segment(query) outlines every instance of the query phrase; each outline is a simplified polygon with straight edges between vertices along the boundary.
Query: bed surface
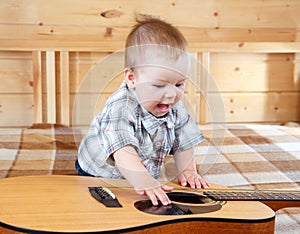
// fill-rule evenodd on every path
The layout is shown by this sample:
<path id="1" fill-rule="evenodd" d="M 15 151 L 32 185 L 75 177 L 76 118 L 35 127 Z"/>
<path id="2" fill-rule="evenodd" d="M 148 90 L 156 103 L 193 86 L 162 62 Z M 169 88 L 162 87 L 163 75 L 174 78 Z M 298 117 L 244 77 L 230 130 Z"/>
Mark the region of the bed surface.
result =
<path id="1" fill-rule="evenodd" d="M 199 171 L 212 183 L 237 188 L 266 189 L 300 190 L 300 128 L 272 125 L 260 125 L 248 124 L 246 125 L 205 125 L 200 127 L 205 137 L 205 141 L 198 146 L 195 151 Z M 78 144 L 88 129 L 83 128 L 70 128 L 54 125 L 36 125 L 29 128 L 0 128 L 0 178 L 27 175 L 46 175 L 59 174 L 76 175 L 74 164 L 76 159 Z M 300 227 L 300 208 L 286 208 L 277 211 L 275 233 L 299 233 Z M 162 179 L 168 180 L 176 177 L 176 171 L 173 159 L 168 157 Z"/>

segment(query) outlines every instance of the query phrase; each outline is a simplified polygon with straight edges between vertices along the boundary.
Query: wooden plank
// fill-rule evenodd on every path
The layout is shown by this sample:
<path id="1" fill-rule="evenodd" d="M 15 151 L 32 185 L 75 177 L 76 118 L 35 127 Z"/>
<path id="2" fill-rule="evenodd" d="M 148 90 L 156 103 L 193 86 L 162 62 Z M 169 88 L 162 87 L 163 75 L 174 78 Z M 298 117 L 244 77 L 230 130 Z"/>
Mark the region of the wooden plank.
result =
<path id="1" fill-rule="evenodd" d="M 211 56 L 211 74 L 218 85 L 218 90 L 222 92 L 255 92 L 290 91 L 300 91 L 299 86 L 294 81 L 294 54 L 262 53 L 253 53 L 251 54 L 247 53 L 243 54 L 229 53 L 213 53 Z M 214 88 L 209 86 L 209 91 L 215 92 Z"/>
<path id="2" fill-rule="evenodd" d="M 105 53 L 97 52 L 70 52 L 69 54 L 70 78 L 70 92 L 75 93 L 76 93 L 84 77 L 93 66 L 102 59 L 109 54 Z"/>
<path id="3" fill-rule="evenodd" d="M 0 39 L 5 40 L 9 39 L 20 40 L 32 40 L 44 42 L 46 45 L 50 41 L 55 42 L 56 41 L 75 42 L 73 41 L 82 42 L 87 41 L 96 43 L 99 42 L 109 42 L 119 43 L 123 47 L 126 37 L 131 29 L 131 24 L 123 27 L 107 25 L 105 26 L 98 26 L 63 25 L 51 25 L 25 24 L 19 24 L 0 24 L 0 30 L 6 33 L 0 36 Z M 300 30 L 296 28 L 292 29 L 286 28 L 240 28 L 213 28 L 190 26 L 191 27 L 179 26 L 178 28 L 187 39 L 188 43 L 205 42 L 268 42 L 300 42 Z M 79 26 L 81 30 L 77 30 Z"/>
<path id="4" fill-rule="evenodd" d="M 296 87 L 297 85 L 299 92 L 297 93 L 300 93 L 300 53 L 296 53 L 295 55 L 294 64 L 293 74 L 294 72 L 293 80 Z M 299 124 L 300 120 L 300 107 L 299 109 L 300 103 L 300 96 L 298 99 L 298 121 L 297 121 Z"/>
<path id="5" fill-rule="evenodd" d="M 136 12 L 145 12 L 162 17 L 180 29 L 186 37 L 193 51 L 240 51 L 267 52 L 271 51 L 278 52 L 299 52 L 299 33 L 300 19 L 299 15 L 300 5 L 298 1 L 288 0 L 266 1 L 256 0 L 239 2 L 228 0 L 225 5 L 222 0 L 217 0 L 212 3 L 202 0 L 196 0 L 169 2 L 156 0 L 152 2 L 135 0 L 125 4 L 121 1 L 108 2 L 103 0 L 97 1 L 89 0 L 84 4 L 79 0 L 70 2 L 66 0 L 60 1 L 56 0 L 42 4 L 37 0 L 13 1 L 5 0 L 0 3 L 0 31 L 7 32 L 0 35 L 0 50 L 53 50 L 86 51 L 115 51 L 123 48 L 125 39 L 131 27 L 134 23 L 134 16 Z M 154 9 L 148 5 L 159 4 L 160 8 Z M 204 15 L 207 17 L 189 17 L 196 15 Z"/>
<path id="6" fill-rule="evenodd" d="M 93 64 L 88 65 L 86 64 L 77 63 L 76 62 L 77 66 L 71 62 L 70 67 L 72 69 L 70 72 L 70 90 L 72 93 L 79 92 L 95 93 L 104 92 L 113 92 L 118 89 L 121 83 L 124 79 L 123 70 L 119 67 L 112 64 L 107 66 L 107 69 L 103 70 L 97 74 L 97 72 L 92 73 L 89 74 L 90 70 L 93 69 Z M 88 76 L 95 77 L 89 80 Z M 118 71 L 119 69 L 119 73 L 117 73 Z"/>
<path id="7" fill-rule="evenodd" d="M 31 126 L 33 122 L 34 118 L 33 95 L 31 94 L 1 94 L 0 92 L 0 127 L 22 127 Z"/>
<path id="8" fill-rule="evenodd" d="M 32 53 L 33 73 L 33 89 L 34 91 L 33 95 L 34 99 L 34 118 L 33 122 L 36 123 L 42 123 L 43 121 L 42 98 L 42 66 L 41 55 L 41 51 L 33 51 Z"/>
<path id="9" fill-rule="evenodd" d="M 0 23 L 7 24 L 16 24 L 16 19 L 23 24 L 50 25 L 80 25 L 84 27 L 93 26 L 108 26 L 113 27 L 117 26 L 126 27 L 133 24 L 135 14 L 140 12 L 162 17 L 177 26 L 196 27 L 213 28 L 217 27 L 222 28 L 230 27 L 245 28 L 299 28 L 300 24 L 299 18 L 300 6 L 300 2 L 293 0 L 279 0 L 273 1 L 251 0 L 237 2 L 236 0 L 215 0 L 213 3 L 205 0 L 188 0 L 166 1 L 154 0 L 150 1 L 144 0 L 134 0 L 125 2 L 121 0 L 112 1 L 100 0 L 85 0 L 87 1 L 75 0 L 71 1 L 65 0 L 54 0 L 41 3 L 39 0 L 2 0 L 0 6 Z M 154 8 L 155 4 L 160 7 Z"/>
<path id="10" fill-rule="evenodd" d="M 212 43 L 206 42 L 195 42 L 190 44 L 190 46 L 191 50 L 196 51 L 220 52 L 226 52 L 249 53 L 289 53 L 300 52 L 300 43 L 296 42 L 245 42 L 247 43 L 241 42 L 237 43 L 233 42 L 216 42 Z"/>
<path id="11" fill-rule="evenodd" d="M 53 51 L 46 51 L 46 73 L 47 93 L 47 123 L 56 123 L 56 85 L 55 66 L 55 52 Z"/>
<path id="12" fill-rule="evenodd" d="M 88 52 L 92 51 L 97 52 L 112 52 L 124 49 L 124 41 L 120 42 L 108 41 L 62 41 L 50 41 L 29 40 L 7 39 L 0 39 L 0 51 L 23 51 L 46 50 L 67 50 L 71 52 L 81 52 L 79 51 Z M 300 52 L 300 42 L 230 42 L 192 42 L 188 44 L 191 50 L 191 51 L 195 52 L 199 51 L 216 52 L 256 53 L 291 53 Z"/>
<path id="13" fill-rule="evenodd" d="M 61 124 L 68 126 L 70 125 L 70 101 L 69 94 L 70 96 L 69 89 L 69 52 L 67 51 L 60 51 L 60 94 L 61 92 L 60 102 L 61 106 L 60 111 L 60 120 Z"/>
<path id="14" fill-rule="evenodd" d="M 89 126 L 93 118 L 103 107 L 108 98 L 110 97 L 111 93 L 86 94 L 76 93 L 77 94 L 72 94 L 70 95 L 70 99 L 71 103 L 74 103 L 74 107 L 72 111 L 71 120 L 72 126 Z"/>
<path id="15" fill-rule="evenodd" d="M 15 52 L 2 53 L 1 51 L 0 56 L 0 93 L 12 94 L 13 93 L 33 93 L 32 68 L 32 60 L 31 53 L 14 51 Z"/>
<path id="16" fill-rule="evenodd" d="M 294 65 L 293 73 L 294 77 L 293 75 L 294 79 L 292 80 L 294 80 L 294 84 L 299 88 L 298 90 L 300 90 L 300 57 L 300 53 L 297 53 L 295 54 Z"/>
<path id="17" fill-rule="evenodd" d="M 207 95 L 209 82 L 210 76 L 209 78 L 210 66 L 210 53 L 208 52 L 204 52 L 200 54 L 201 58 L 201 67 L 199 68 L 200 74 L 200 88 L 201 92 L 200 105 L 199 109 L 200 111 L 200 116 L 199 123 L 202 124 L 206 123 L 207 121 L 207 115 L 209 111 L 208 108 L 207 98 L 209 97 Z"/>
<path id="18" fill-rule="evenodd" d="M 76 88 L 74 83 L 72 84 L 71 89 L 72 92 L 98 93 L 108 89 L 112 92 L 116 90 L 119 86 L 124 77 L 123 73 L 124 69 L 124 54 L 121 52 L 117 52 L 109 55 L 105 56 L 107 54 L 101 54 L 99 61 L 93 59 L 89 60 L 81 61 L 76 61 L 74 65 L 72 60 L 71 63 L 71 68 L 75 67 L 76 73 L 71 73 L 71 80 L 76 80 Z"/>
<path id="19" fill-rule="evenodd" d="M 199 122 L 200 117 L 198 108 L 200 100 L 198 93 L 200 92 L 200 87 L 199 82 L 200 84 L 200 78 L 198 70 L 199 64 L 198 58 L 198 54 L 193 52 L 190 56 L 190 70 L 188 79 L 186 83 L 185 93 L 183 98 L 183 102 L 188 112 L 191 116 L 196 122 Z"/>
<path id="20" fill-rule="evenodd" d="M 226 123 L 268 122 L 288 122 L 299 121 L 299 111 L 300 93 L 290 92 L 273 92 L 269 93 L 221 93 L 222 97 L 225 107 L 225 117 Z M 216 96 L 221 94 L 213 93 L 208 94 L 208 98 L 210 98 L 212 105 L 218 105 L 218 100 Z M 218 114 L 223 114 L 221 109 Z M 208 122 L 212 122 L 212 119 L 208 119 Z"/>

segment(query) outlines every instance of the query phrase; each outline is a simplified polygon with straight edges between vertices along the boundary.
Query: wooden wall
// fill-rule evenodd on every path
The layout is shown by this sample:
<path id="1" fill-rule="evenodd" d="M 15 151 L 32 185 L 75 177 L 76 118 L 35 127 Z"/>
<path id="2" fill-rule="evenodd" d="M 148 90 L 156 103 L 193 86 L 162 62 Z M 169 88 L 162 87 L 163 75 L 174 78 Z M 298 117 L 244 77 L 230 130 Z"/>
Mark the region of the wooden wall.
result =
<path id="1" fill-rule="evenodd" d="M 50 1 L 36 0 L 1 0 L 0 5 L 0 127 L 27 126 L 40 122 L 57 123 L 69 125 L 87 125 L 92 117 L 101 107 L 106 99 L 118 86 L 122 80 L 122 51 L 125 39 L 134 21 L 135 13 L 150 14 L 161 17 L 179 28 L 186 37 L 194 57 L 190 81 L 187 88 L 185 101 L 199 123 L 219 122 L 234 123 L 256 122 L 273 123 L 300 121 L 300 0 L 246 0 L 242 1 L 230 0 L 180 0 L 176 1 L 146 0 L 121 1 L 89 0 L 54 0 Z"/>

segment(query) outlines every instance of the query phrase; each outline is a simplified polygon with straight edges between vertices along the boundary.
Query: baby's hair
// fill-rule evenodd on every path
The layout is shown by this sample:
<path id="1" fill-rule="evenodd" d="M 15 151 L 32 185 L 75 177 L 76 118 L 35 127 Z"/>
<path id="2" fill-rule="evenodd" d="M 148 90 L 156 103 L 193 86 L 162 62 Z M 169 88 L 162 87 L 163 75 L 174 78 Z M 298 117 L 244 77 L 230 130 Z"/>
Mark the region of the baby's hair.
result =
<path id="1" fill-rule="evenodd" d="M 132 30 L 128 35 L 125 46 L 125 68 L 134 68 L 152 65 L 166 67 L 178 71 L 186 76 L 189 68 L 188 45 L 182 33 L 176 28 L 170 24 L 158 18 L 147 15 L 137 15 L 136 20 L 137 24 L 133 26 Z"/>
<path id="2" fill-rule="evenodd" d="M 187 42 L 181 32 L 176 28 L 170 24 L 158 18 L 153 17 L 149 15 L 140 15 L 142 14 L 136 16 L 136 20 L 137 24 L 133 26 L 133 28 L 127 38 L 125 47 L 137 46 L 144 45 L 152 44 L 163 45 L 167 45 L 184 51 L 188 50 Z"/>

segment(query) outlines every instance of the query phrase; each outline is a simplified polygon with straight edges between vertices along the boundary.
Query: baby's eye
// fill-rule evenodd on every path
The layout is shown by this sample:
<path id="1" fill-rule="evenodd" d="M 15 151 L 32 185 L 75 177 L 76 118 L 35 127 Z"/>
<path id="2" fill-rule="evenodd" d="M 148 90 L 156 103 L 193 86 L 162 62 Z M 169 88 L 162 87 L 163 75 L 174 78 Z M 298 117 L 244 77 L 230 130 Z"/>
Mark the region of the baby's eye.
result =
<path id="1" fill-rule="evenodd" d="M 186 84 L 182 83 L 177 84 L 175 86 L 179 88 L 180 87 L 182 87 Z"/>
<path id="2" fill-rule="evenodd" d="M 164 85 L 153 85 L 154 87 L 159 88 L 164 88 L 166 86 Z"/>

